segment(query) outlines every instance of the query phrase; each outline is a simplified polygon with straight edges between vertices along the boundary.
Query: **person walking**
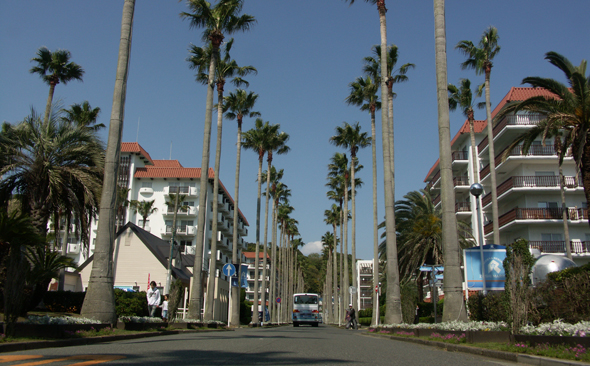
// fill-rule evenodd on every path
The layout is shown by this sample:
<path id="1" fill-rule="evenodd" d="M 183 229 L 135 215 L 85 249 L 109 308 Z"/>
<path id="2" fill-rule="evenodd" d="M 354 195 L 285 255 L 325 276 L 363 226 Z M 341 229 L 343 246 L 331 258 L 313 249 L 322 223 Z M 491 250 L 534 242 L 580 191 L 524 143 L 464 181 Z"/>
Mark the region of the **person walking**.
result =
<path id="1" fill-rule="evenodd" d="M 155 317 L 155 314 L 156 310 L 160 304 L 161 297 L 159 289 L 156 286 L 156 282 L 151 280 L 150 284 L 150 288 L 147 292 L 147 299 L 149 312 L 149 316 L 151 317 Z"/>
<path id="2" fill-rule="evenodd" d="M 355 310 L 352 305 L 353 304 L 349 304 L 349 309 L 347 310 L 346 321 L 347 319 L 346 329 L 348 329 L 351 327 L 354 329 L 358 329 L 358 326 L 356 318 L 356 314 Z"/>
<path id="3" fill-rule="evenodd" d="M 162 319 L 165 321 L 169 320 L 168 319 L 168 311 L 169 295 L 167 294 L 165 295 L 164 296 L 164 300 L 162 303 L 161 310 L 162 308 Z"/>

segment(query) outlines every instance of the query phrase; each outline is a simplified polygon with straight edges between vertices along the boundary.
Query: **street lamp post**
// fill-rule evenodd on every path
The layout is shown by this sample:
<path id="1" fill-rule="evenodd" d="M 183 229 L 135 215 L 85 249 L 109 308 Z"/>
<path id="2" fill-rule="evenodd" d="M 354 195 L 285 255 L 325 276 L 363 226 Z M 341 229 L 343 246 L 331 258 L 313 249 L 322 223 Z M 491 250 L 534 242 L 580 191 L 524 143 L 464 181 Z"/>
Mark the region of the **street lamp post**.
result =
<path id="1" fill-rule="evenodd" d="M 481 264 L 482 286 L 483 295 L 487 295 L 485 272 L 484 257 L 484 253 L 483 248 L 484 242 L 483 229 L 481 221 L 481 209 L 479 197 L 482 193 L 483 189 L 482 185 L 478 183 L 475 183 L 470 186 L 470 193 L 476 198 L 477 216 L 479 239 L 480 256 Z"/>

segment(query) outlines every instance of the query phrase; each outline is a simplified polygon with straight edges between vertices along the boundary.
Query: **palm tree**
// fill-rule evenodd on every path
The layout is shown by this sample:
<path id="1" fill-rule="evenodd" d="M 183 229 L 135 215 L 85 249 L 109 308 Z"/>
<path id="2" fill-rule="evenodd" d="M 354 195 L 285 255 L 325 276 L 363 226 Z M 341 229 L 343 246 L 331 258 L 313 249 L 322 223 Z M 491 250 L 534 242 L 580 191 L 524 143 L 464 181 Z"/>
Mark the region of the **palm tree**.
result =
<path id="1" fill-rule="evenodd" d="M 477 156 L 474 127 L 474 112 L 473 108 L 475 103 L 471 89 L 471 84 L 469 79 L 460 79 L 460 88 L 452 84 L 448 84 L 448 91 L 449 107 L 450 111 L 454 111 L 459 107 L 464 116 L 468 119 L 471 145 L 473 173 L 473 183 L 479 183 L 479 168 Z M 477 97 L 481 96 L 482 90 L 482 86 L 481 84 L 476 93 Z M 481 108 L 485 105 L 479 103 L 477 107 Z"/>
<path id="2" fill-rule="evenodd" d="M 224 34 L 232 34 L 236 32 L 248 30 L 255 20 L 252 16 L 246 14 L 238 15 L 241 11 L 243 6 L 243 0 L 221 0 L 213 6 L 205 0 L 188 0 L 189 12 L 180 13 L 182 18 L 189 19 L 191 28 L 204 28 L 202 39 L 205 43 L 211 43 L 212 51 L 210 60 L 207 84 L 207 92 L 204 127 L 200 185 L 200 192 L 207 192 L 212 114 L 213 105 L 214 78 L 220 45 L 224 38 Z M 201 277 L 203 242 L 204 242 L 205 210 L 199 210 L 197 221 L 197 238 L 194 268 L 195 268 L 189 308 L 189 316 L 194 319 L 199 319 L 202 306 L 202 284 Z M 200 194 L 199 201 L 199 207 L 206 207 L 206 194 Z"/>
<path id="3" fill-rule="evenodd" d="M 435 209 L 430 190 L 411 191 L 404 196 L 404 200 L 396 201 L 396 221 L 399 234 L 398 243 L 401 280 L 409 280 L 419 267 L 426 263 L 436 265 L 444 263 L 444 255 L 442 228 L 442 213 L 440 209 Z M 456 229 L 461 248 L 471 247 L 473 243 L 473 236 L 464 234 L 469 232 L 469 227 L 465 222 L 459 221 Z M 385 249 L 382 242 L 381 250 L 384 255 Z"/>
<path id="4" fill-rule="evenodd" d="M 100 112 L 100 107 L 92 108 L 88 101 L 85 101 L 81 104 L 75 104 L 70 107 L 70 109 L 61 109 L 64 114 L 62 119 L 70 123 L 75 124 L 79 124 L 84 126 L 94 131 L 97 131 L 101 129 L 107 127 L 102 123 L 96 124 L 97 119 Z"/>
<path id="5" fill-rule="evenodd" d="M 392 150 L 391 145 L 394 141 L 390 140 L 388 117 L 387 114 L 389 101 L 386 97 L 386 82 L 388 77 L 387 73 L 388 67 L 387 62 L 387 58 L 382 57 L 380 61 L 381 79 L 380 78 L 382 108 L 381 112 L 384 178 L 384 196 L 385 210 L 388 254 L 390 259 L 387 264 L 389 280 L 387 282 L 388 289 L 387 294 L 387 303 L 385 321 L 386 324 L 393 324 L 402 323 L 401 299 L 399 285 L 399 279 L 397 275 L 397 257 L 394 203 L 394 182 L 392 166 Z M 381 43 L 381 49 L 386 51 L 387 47 L 386 7 L 385 0 L 366 0 L 364 1 L 377 6 L 379 14 Z M 344 0 L 352 5 L 355 0 Z"/>
<path id="6" fill-rule="evenodd" d="M 49 118 L 54 94 L 55 86 L 60 82 L 65 85 L 72 80 L 78 80 L 82 81 L 84 71 L 80 65 L 70 61 L 71 53 L 66 50 L 59 50 L 52 52 L 45 47 L 41 47 L 37 52 L 37 56 L 30 61 L 36 62 L 36 65 L 30 69 L 30 73 L 39 75 L 50 87 L 45 113 L 43 121 L 47 123 Z"/>
<path id="7" fill-rule="evenodd" d="M 586 74 L 587 60 L 582 60 L 579 66 L 575 66 L 565 57 L 555 52 L 548 52 L 545 57 L 551 64 L 559 68 L 566 77 L 569 87 L 554 79 L 538 77 L 526 77 L 522 82 L 537 88 L 543 88 L 555 95 L 552 99 L 541 96 L 532 97 L 520 102 L 510 103 L 504 110 L 499 113 L 497 118 L 502 118 L 507 115 L 522 112 L 534 114 L 540 114 L 545 117 L 538 125 L 519 137 L 510 145 L 510 149 L 522 142 L 523 146 L 523 153 L 528 152 L 531 143 L 539 135 L 543 136 L 543 140 L 555 135 L 556 150 L 559 157 L 560 175 L 562 175 L 561 166 L 566 152 L 571 148 L 572 154 L 582 178 L 586 200 L 590 203 L 590 168 L 584 163 L 590 156 L 590 145 L 586 137 L 590 128 L 590 81 Z M 566 239 L 566 247 L 568 258 L 571 254 L 571 247 Z"/>
<path id="8" fill-rule="evenodd" d="M 327 316 L 325 320 L 328 324 L 332 322 L 333 323 L 332 299 L 333 295 L 336 291 L 331 280 L 332 274 L 335 270 L 332 266 L 332 257 L 334 248 L 334 244 L 335 240 L 334 234 L 327 231 L 321 238 L 323 249 L 323 254 L 327 261 L 324 281 L 325 285 L 324 302 L 324 310 L 328 310 Z"/>
<path id="9" fill-rule="evenodd" d="M 444 0 L 434 0 L 434 7 L 436 64 L 438 115 L 439 142 L 442 195 L 442 222 L 445 269 L 444 287 L 445 299 L 443 321 L 460 320 L 466 320 L 467 316 L 463 297 L 462 284 L 462 276 L 460 266 L 460 250 L 457 235 L 457 223 L 455 212 L 454 187 L 452 181 L 452 170 L 450 134 L 450 127 L 446 53 L 445 17 Z M 388 264 L 391 252 L 388 249 Z"/>
<path id="10" fill-rule="evenodd" d="M 117 185 L 116 207 L 117 219 L 115 228 L 115 232 L 118 232 L 120 227 L 124 226 L 124 222 L 126 212 L 126 208 L 129 206 L 130 202 L 128 198 L 129 196 L 130 188 L 124 187 Z"/>
<path id="11" fill-rule="evenodd" d="M 493 65 L 492 60 L 499 53 L 500 49 L 498 42 L 499 38 L 497 28 L 490 27 L 484 31 L 477 48 L 471 41 L 464 40 L 459 42 L 455 47 L 468 58 L 461 65 L 461 69 L 474 69 L 477 75 L 485 74 L 485 92 L 487 120 L 488 145 L 492 200 L 493 239 L 496 244 L 500 243 L 499 223 L 497 195 L 497 189 L 495 163 L 494 138 L 491 112 L 490 87 L 490 78 L 491 70 Z"/>
<path id="12" fill-rule="evenodd" d="M 168 259 L 168 267 L 165 286 L 164 293 L 169 293 L 171 288 L 172 276 L 172 262 L 174 255 L 175 238 L 177 230 L 177 216 L 179 211 L 184 212 L 189 210 L 188 206 L 182 204 L 186 197 L 186 195 L 180 194 L 180 187 L 175 185 L 174 190 L 178 193 L 173 193 L 169 192 L 169 197 L 165 203 L 168 208 L 169 213 L 171 208 L 174 212 L 171 230 L 171 234 L 170 247 Z M 145 218 L 144 221 L 145 224 Z"/>
<path id="13" fill-rule="evenodd" d="M 272 135 L 268 136 L 267 147 L 266 145 L 268 168 L 267 172 L 270 172 L 272 167 L 273 151 L 280 155 L 288 153 L 291 148 L 285 144 L 289 138 L 288 134 L 284 132 L 279 132 L 277 128 Z M 264 308 L 266 303 L 266 273 L 267 267 L 266 263 L 268 242 L 267 240 L 268 230 L 268 220 L 269 212 L 268 206 L 270 197 L 267 193 L 265 204 L 265 213 L 264 236 L 264 262 L 262 282 L 262 299 L 263 312 L 265 312 Z M 267 186 L 266 191 L 269 192 L 270 188 L 271 174 L 266 174 L 266 180 Z"/>
<path id="14" fill-rule="evenodd" d="M 257 154 L 259 162 L 258 179 L 257 211 L 255 265 L 255 284 L 253 313 L 252 322 L 257 324 L 258 320 L 257 308 L 258 300 L 259 260 L 260 232 L 261 186 L 261 180 L 263 159 L 269 147 L 270 136 L 277 134 L 280 125 L 270 125 L 269 122 L 263 122 L 262 118 L 257 118 L 255 122 L 255 127 L 245 132 L 243 136 L 242 146 L 247 150 L 252 150 Z M 264 261 L 266 264 L 266 257 Z"/>
<path id="15" fill-rule="evenodd" d="M 278 208 L 277 213 L 277 218 L 281 231 L 280 265 L 279 273 L 280 277 L 278 282 L 279 286 L 279 296 L 282 298 L 288 298 L 288 281 L 285 277 L 287 276 L 287 247 L 286 243 L 287 239 L 287 223 L 289 216 L 295 209 L 286 202 L 282 202 Z M 288 322 L 287 317 L 288 311 L 288 300 L 285 305 L 281 309 L 281 318 Z"/>
<path id="16" fill-rule="evenodd" d="M 415 68 L 414 63 L 407 63 L 396 69 L 398 58 L 398 46 L 392 45 L 387 48 L 386 54 L 387 60 L 387 78 L 386 83 L 388 91 L 388 111 L 389 133 L 390 147 L 391 168 L 393 173 L 395 167 L 394 160 L 394 147 L 393 145 L 394 137 L 393 99 L 397 96 L 393 91 L 393 85 L 398 83 L 405 82 L 409 80 L 406 74 L 409 70 Z M 366 75 L 371 76 L 376 82 L 380 84 L 381 76 L 381 45 L 375 45 L 372 49 L 374 56 L 365 57 L 365 66 L 362 68 Z"/>
<path id="17" fill-rule="evenodd" d="M 223 98 L 224 87 L 227 78 L 232 78 L 231 82 L 237 86 L 243 85 L 248 85 L 248 82 L 242 78 L 250 73 L 256 73 L 256 69 L 251 66 L 240 67 L 235 60 L 232 60 L 229 53 L 233 44 L 233 38 L 225 44 L 225 52 L 224 57 L 218 60 L 215 70 L 215 81 L 218 93 L 218 108 L 217 135 L 214 174 L 213 192 L 218 192 L 219 188 L 219 180 L 220 160 L 222 137 L 223 107 L 224 96 Z M 191 68 L 198 69 L 197 80 L 204 84 L 208 83 L 208 76 L 206 72 L 206 67 L 210 62 L 212 50 L 205 51 L 193 45 L 191 52 L 193 56 L 189 58 Z M 215 278 L 216 263 L 217 239 L 211 240 L 211 251 L 208 282 L 207 287 L 211 289 L 215 288 L 214 284 Z M 214 296 L 208 296 L 204 314 L 204 320 L 208 321 L 213 319 L 213 310 Z M 215 194 L 213 198 L 213 209 L 212 216 L 217 218 L 218 210 L 218 199 L 219 195 Z M 217 234 L 217 221 L 213 219 L 212 228 L 212 232 Z"/>
<path id="18" fill-rule="evenodd" d="M 262 181 L 266 181 L 268 176 L 270 176 L 271 185 L 270 190 L 268 190 L 264 193 L 265 197 L 272 196 L 272 232 L 270 244 L 271 244 L 271 259 L 270 270 L 271 268 L 269 291 L 269 301 L 271 317 L 275 318 L 275 302 L 273 300 L 276 296 L 275 290 L 276 286 L 276 272 L 275 268 L 276 264 L 276 222 L 275 217 L 277 200 L 281 199 L 285 199 L 285 194 L 290 194 L 290 190 L 288 190 L 284 184 L 280 182 L 284 173 L 283 169 L 277 171 L 273 165 L 269 171 L 264 171 L 261 176 Z M 264 272 L 262 277 L 266 278 Z M 264 241 L 266 244 L 266 236 Z"/>
<path id="19" fill-rule="evenodd" d="M 261 115 L 256 111 L 252 111 L 259 95 L 252 92 L 247 93 L 242 89 L 237 89 L 234 94 L 231 91 L 225 99 L 224 107 L 225 117 L 230 120 L 237 120 L 237 146 L 236 165 L 235 180 L 234 203 L 233 232 L 232 243 L 238 243 L 239 196 L 239 184 L 241 156 L 242 129 L 243 117 L 248 116 L 251 118 Z M 239 291 L 233 291 L 231 300 L 232 304 L 231 324 L 239 325 L 239 312 L 240 308 L 239 301 Z M 239 263 L 238 246 L 234 245 L 232 249 L 232 263 Z"/>
<path id="20" fill-rule="evenodd" d="M 276 182 L 271 189 L 271 194 L 273 198 L 273 207 L 272 214 L 273 218 L 272 249 L 271 257 L 272 262 L 271 267 L 272 270 L 270 279 L 271 281 L 271 288 L 272 290 L 270 299 L 272 300 L 277 297 L 278 289 L 276 276 L 279 262 L 277 259 L 277 233 L 278 217 L 279 205 L 283 203 L 288 203 L 288 199 L 291 195 L 291 192 L 287 185 L 281 182 Z M 271 301 L 272 306 L 271 309 L 272 322 L 278 322 L 278 307 L 275 301 Z M 278 173 L 277 178 L 278 180 Z"/>
<path id="21" fill-rule="evenodd" d="M 377 95 L 378 85 L 373 82 L 370 76 L 367 76 L 366 79 L 359 78 L 354 82 L 350 84 L 351 92 L 345 101 L 350 104 L 361 106 L 361 110 L 369 110 L 371 118 L 371 140 L 376 142 L 375 110 L 382 108 Z M 378 220 L 377 197 L 377 168 L 376 143 L 372 143 L 372 171 L 373 175 L 372 179 L 373 187 L 373 231 L 374 261 L 374 268 L 378 268 Z M 373 320 L 380 319 L 374 315 L 378 313 L 378 308 L 377 295 L 374 293 Z M 374 270 L 374 282 L 378 283 L 378 273 Z M 377 325 L 377 322 L 372 322 L 372 325 Z"/>
<path id="22" fill-rule="evenodd" d="M 355 298 L 358 300 L 360 293 L 357 281 L 356 254 L 356 238 L 355 233 L 356 225 L 355 194 L 356 190 L 355 183 L 355 165 L 357 161 L 357 153 L 360 148 L 364 148 L 371 145 L 372 139 L 368 136 L 366 132 L 361 132 L 361 128 L 358 122 L 353 126 L 344 121 L 344 125 L 336 127 L 336 135 L 331 137 L 331 141 L 334 145 L 342 147 L 350 151 L 351 159 L 351 175 L 352 211 L 352 233 L 351 244 L 353 272 L 353 285 L 357 290 Z M 354 302 L 358 304 L 358 301 Z"/>
<path id="23" fill-rule="evenodd" d="M 95 319 L 105 323 L 115 323 L 117 318 L 115 308 L 113 271 L 112 260 L 113 244 L 115 240 L 115 234 L 112 229 L 115 225 L 115 212 L 114 208 L 117 194 L 117 183 L 125 104 L 127 79 L 129 71 L 129 59 L 131 47 L 133 17 L 135 4 L 135 0 L 124 0 L 118 61 L 112 109 L 106 153 L 103 187 L 99 213 L 100 219 L 98 225 L 93 264 L 88 287 L 81 312 L 82 316 Z"/>
<path id="24" fill-rule="evenodd" d="M 69 213 L 74 212 L 83 220 L 87 213 L 88 205 L 96 206 L 100 191 L 101 182 L 104 166 L 104 158 L 103 145 L 95 134 L 78 125 L 74 125 L 61 121 L 58 114 L 53 113 L 45 124 L 33 109 L 30 115 L 17 125 L 3 124 L 0 136 L 0 149 L 5 155 L 6 163 L 0 168 L 0 176 L 5 177 L 0 183 L 0 201 L 6 206 L 16 192 L 24 213 L 30 216 L 38 234 L 45 238 L 51 214 L 60 208 L 67 208 Z"/>
<path id="25" fill-rule="evenodd" d="M 155 200 L 148 201 L 144 201 L 132 200 L 129 205 L 134 209 L 135 214 L 139 214 L 142 218 L 142 229 L 145 229 L 146 222 L 148 217 L 153 213 L 157 212 L 158 208 L 154 206 Z"/>
<path id="26" fill-rule="evenodd" d="M 336 320 L 336 316 L 337 294 L 336 296 L 338 286 L 337 281 L 337 269 L 338 271 L 337 262 L 337 244 L 338 240 L 337 235 L 337 228 L 340 224 L 340 220 L 341 214 L 338 205 L 332 203 L 331 209 L 324 211 L 324 220 L 327 224 L 332 225 L 333 231 L 332 237 L 333 239 L 333 243 L 331 246 L 333 253 L 332 259 L 333 257 L 332 272 L 333 270 L 332 286 L 335 302 L 330 308 L 330 312 L 334 315 L 331 320 L 334 324 Z"/>

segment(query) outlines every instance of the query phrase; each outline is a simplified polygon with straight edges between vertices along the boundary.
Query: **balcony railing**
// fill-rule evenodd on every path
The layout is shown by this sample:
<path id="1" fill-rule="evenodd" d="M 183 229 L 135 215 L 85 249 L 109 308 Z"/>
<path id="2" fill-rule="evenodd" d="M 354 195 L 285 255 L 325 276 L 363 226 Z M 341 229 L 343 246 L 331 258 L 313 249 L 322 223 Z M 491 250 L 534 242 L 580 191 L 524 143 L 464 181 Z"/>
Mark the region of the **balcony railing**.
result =
<path id="1" fill-rule="evenodd" d="M 461 212 L 471 212 L 470 203 L 471 202 L 457 202 L 455 205 L 455 211 L 456 213 Z"/>
<path id="2" fill-rule="evenodd" d="M 526 155 L 523 154 L 523 146 L 517 146 L 512 149 L 507 157 L 520 156 L 556 156 L 555 150 L 553 146 L 531 145 Z M 490 167 L 488 163 L 480 172 L 480 181 L 490 173 Z M 502 163 L 502 159 L 506 149 L 501 152 L 495 157 L 495 166 L 498 167 Z"/>
<path id="3" fill-rule="evenodd" d="M 499 226 L 500 228 L 511 222 L 518 220 L 561 220 L 563 212 L 562 208 L 515 208 L 504 214 L 499 217 Z M 588 220 L 588 209 L 578 208 L 568 208 L 569 221 L 580 220 Z M 487 234 L 493 231 L 493 223 L 490 222 L 484 226 L 484 233 Z"/>
<path id="4" fill-rule="evenodd" d="M 468 160 L 468 153 L 465 151 L 455 151 L 453 152 L 452 153 L 452 161 L 463 160 Z"/>
<path id="5" fill-rule="evenodd" d="M 494 137 L 502 130 L 508 125 L 518 125 L 522 126 L 533 125 L 537 125 L 543 118 L 539 115 L 514 115 L 510 116 L 507 116 L 500 121 L 493 129 L 493 135 Z M 488 146 L 488 136 L 485 136 L 478 146 L 478 153 Z"/>
<path id="6" fill-rule="evenodd" d="M 559 176 L 512 176 L 497 186 L 497 195 L 499 196 L 511 189 L 516 188 L 555 188 L 560 187 Z M 571 188 L 582 187 L 583 185 L 581 178 L 577 179 L 574 177 L 564 177 L 564 186 L 567 188 Z M 491 192 L 482 197 L 482 205 L 485 206 L 491 202 Z"/>
<path id="7" fill-rule="evenodd" d="M 532 249 L 537 249 L 544 253 L 566 253 L 565 241 L 529 241 L 529 247 Z M 581 254 L 590 253 L 590 242 L 586 241 L 570 241 L 570 248 L 572 253 L 577 254 Z"/>
<path id="8" fill-rule="evenodd" d="M 453 177 L 453 183 L 454 187 L 463 186 L 469 186 L 469 178 L 466 176 L 460 176 L 456 177 Z"/>

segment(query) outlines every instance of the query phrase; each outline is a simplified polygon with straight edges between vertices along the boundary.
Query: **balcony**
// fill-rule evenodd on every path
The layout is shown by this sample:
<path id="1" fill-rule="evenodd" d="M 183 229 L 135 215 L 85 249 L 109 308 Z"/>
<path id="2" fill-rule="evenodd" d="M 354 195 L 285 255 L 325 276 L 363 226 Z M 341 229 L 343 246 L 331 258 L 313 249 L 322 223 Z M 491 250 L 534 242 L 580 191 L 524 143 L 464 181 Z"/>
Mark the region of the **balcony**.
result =
<path id="1" fill-rule="evenodd" d="M 463 162 L 467 162 L 468 160 L 468 152 L 464 151 L 454 151 L 456 152 L 452 152 L 452 161 L 453 163 L 461 161 Z"/>
<path id="2" fill-rule="evenodd" d="M 143 195 L 150 195 L 154 193 L 154 192 L 152 187 L 143 187 L 139 189 L 139 193 Z"/>
<path id="3" fill-rule="evenodd" d="M 457 202 L 455 205 L 455 212 L 458 213 L 471 213 L 471 211 L 470 202 Z"/>
<path id="4" fill-rule="evenodd" d="M 498 186 L 497 187 L 497 195 L 500 196 L 510 190 L 516 188 L 529 188 L 533 189 L 538 188 L 560 188 L 559 176 L 512 176 Z M 564 186 L 569 189 L 583 187 L 583 183 L 581 179 L 576 180 L 576 177 L 569 176 L 564 178 Z M 491 203 L 491 192 L 482 197 L 482 204 L 484 207 L 490 203 Z"/>
<path id="5" fill-rule="evenodd" d="M 196 235 L 196 226 L 190 226 L 188 225 L 184 226 L 180 225 L 182 226 L 177 227 L 176 232 L 177 235 L 186 236 L 192 236 Z M 168 225 L 167 224 L 163 230 L 162 230 L 161 234 L 164 235 L 172 235 L 172 226 Z"/>
<path id="6" fill-rule="evenodd" d="M 67 246 L 67 254 L 71 254 L 76 255 L 80 253 L 81 245 L 79 244 L 74 244 L 68 243 Z"/>
<path id="7" fill-rule="evenodd" d="M 544 253 L 551 253 L 564 254 L 566 251 L 565 245 L 565 241 L 529 241 L 529 247 L 532 249 L 537 249 Z M 570 247 L 572 254 L 590 254 L 590 242 L 586 241 L 570 241 Z"/>
<path id="8" fill-rule="evenodd" d="M 217 225 L 218 225 L 217 229 L 226 233 L 229 233 L 229 223 L 227 219 L 225 217 L 223 213 L 218 213 L 217 216 Z"/>
<path id="9" fill-rule="evenodd" d="M 453 183 L 454 187 L 468 187 L 470 186 L 469 182 L 469 178 L 466 176 L 459 176 L 457 177 L 453 177 Z"/>
<path id="10" fill-rule="evenodd" d="M 506 158 L 507 159 L 513 157 L 556 157 L 557 155 L 553 147 L 554 146 L 531 145 L 526 155 L 523 152 L 523 146 L 517 146 L 512 149 Z M 495 165 L 497 169 L 503 162 L 503 156 L 507 150 L 505 149 L 495 157 Z M 488 163 L 480 172 L 480 181 L 490 174 L 490 167 Z M 568 156 L 572 156 L 569 153 Z"/>
<path id="11" fill-rule="evenodd" d="M 493 133 L 494 139 L 506 126 L 535 126 L 544 118 L 539 115 L 513 115 L 511 116 L 507 116 L 498 123 L 493 129 Z M 488 136 L 485 136 L 478 146 L 478 153 L 481 153 L 488 145 Z"/>
<path id="12" fill-rule="evenodd" d="M 198 215 L 198 210 L 196 207 L 190 206 L 183 206 L 183 208 L 178 208 L 177 212 L 177 216 L 180 217 L 193 217 Z M 164 214 L 168 216 L 173 216 L 174 214 L 174 207 L 172 207 L 168 206 L 167 210 Z"/>
<path id="13" fill-rule="evenodd" d="M 195 187 L 183 186 L 167 186 L 169 187 L 164 187 L 164 195 L 169 197 L 170 193 L 174 194 L 178 192 L 179 194 L 184 195 L 187 197 L 197 197 L 197 188 Z"/>
<path id="14" fill-rule="evenodd" d="M 562 216 L 563 212 L 562 208 L 515 208 L 499 217 L 499 227 L 501 228 L 506 225 L 519 220 L 562 220 Z M 568 208 L 568 215 L 569 221 L 588 220 L 588 209 L 578 208 Z M 484 226 L 484 233 L 487 234 L 493 231 L 493 223 L 490 222 Z"/>
<path id="15" fill-rule="evenodd" d="M 229 204 L 228 202 L 224 202 L 224 198 L 223 194 L 218 194 L 218 207 L 219 211 L 226 213 L 229 213 L 230 211 Z"/>

